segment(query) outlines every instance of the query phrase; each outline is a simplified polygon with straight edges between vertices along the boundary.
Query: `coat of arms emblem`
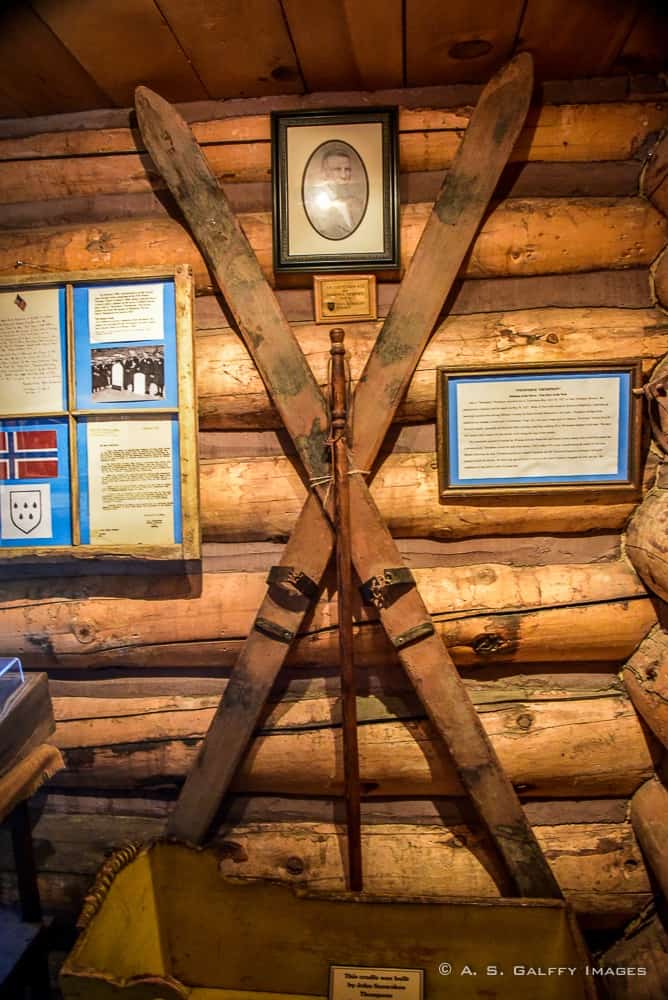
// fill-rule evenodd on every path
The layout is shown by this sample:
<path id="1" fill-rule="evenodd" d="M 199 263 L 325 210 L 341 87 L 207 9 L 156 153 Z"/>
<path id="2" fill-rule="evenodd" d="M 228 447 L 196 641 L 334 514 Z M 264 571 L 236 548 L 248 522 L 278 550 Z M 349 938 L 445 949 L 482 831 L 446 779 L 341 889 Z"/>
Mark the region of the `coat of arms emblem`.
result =
<path id="1" fill-rule="evenodd" d="M 43 511 L 42 504 L 42 495 L 39 490 L 17 489 L 10 489 L 9 494 L 10 516 L 12 524 L 25 535 L 29 535 L 41 524 Z"/>

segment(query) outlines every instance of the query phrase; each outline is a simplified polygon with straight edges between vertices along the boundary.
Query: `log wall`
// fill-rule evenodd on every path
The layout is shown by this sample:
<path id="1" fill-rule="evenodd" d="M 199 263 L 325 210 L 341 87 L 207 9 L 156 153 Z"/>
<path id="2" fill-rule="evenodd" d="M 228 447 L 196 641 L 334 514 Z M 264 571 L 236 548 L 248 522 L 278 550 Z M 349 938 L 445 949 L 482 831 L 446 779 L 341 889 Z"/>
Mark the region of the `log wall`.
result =
<path id="1" fill-rule="evenodd" d="M 440 365 L 581 361 L 640 357 L 646 375 L 668 351 L 668 318 L 658 299 L 663 272 L 656 264 L 668 240 L 668 219 L 639 189 L 640 168 L 657 132 L 668 125 L 665 101 L 540 105 L 533 110 L 483 226 L 417 370 L 373 474 L 371 491 L 410 565 L 495 746 L 515 783 L 564 892 L 591 927 L 619 927 L 651 899 L 651 884 L 628 815 L 628 800 L 658 767 L 662 745 L 642 723 L 616 674 L 656 625 L 659 610 L 626 558 L 624 528 L 635 506 L 597 495 L 581 500 L 439 504 L 436 481 L 434 370 Z M 204 550 L 202 573 L 180 574 L 174 567 L 83 565 L 0 568 L 0 654 L 20 652 L 28 668 L 48 670 L 57 721 L 56 741 L 68 764 L 36 804 L 36 835 L 43 893 L 49 907 L 74 912 L 104 854 L 125 840 L 158 837 L 259 604 L 267 568 L 277 561 L 307 492 L 264 386 L 213 288 L 210 275 L 124 112 L 0 124 L 0 275 L 35 273 L 35 269 L 88 270 L 190 262 L 197 282 L 196 341 Z M 278 684 L 215 837 L 227 871 L 325 887 L 341 886 L 342 772 L 336 672 L 336 596 L 330 579 Z M 373 614 L 358 606 L 355 642 L 360 674 L 360 734 L 364 831 L 369 887 L 381 892 L 494 894 L 495 861 L 459 795 L 457 784 Z M 269 119 L 260 101 L 207 105 L 207 120 L 194 107 L 189 117 L 270 280 L 271 272 Z M 405 91 L 400 119 L 403 266 L 408 262 L 470 116 L 470 108 L 423 108 Z M 321 384 L 327 379 L 327 329 L 315 325 L 310 289 L 303 279 L 278 285 L 279 299 Z M 379 322 L 347 325 L 352 379 L 356 380 L 398 287 L 396 275 L 379 276 Z M 12 896 L 7 843 L 0 840 L 0 891 Z M 644 442 L 645 492 L 653 485 L 658 457 Z"/>

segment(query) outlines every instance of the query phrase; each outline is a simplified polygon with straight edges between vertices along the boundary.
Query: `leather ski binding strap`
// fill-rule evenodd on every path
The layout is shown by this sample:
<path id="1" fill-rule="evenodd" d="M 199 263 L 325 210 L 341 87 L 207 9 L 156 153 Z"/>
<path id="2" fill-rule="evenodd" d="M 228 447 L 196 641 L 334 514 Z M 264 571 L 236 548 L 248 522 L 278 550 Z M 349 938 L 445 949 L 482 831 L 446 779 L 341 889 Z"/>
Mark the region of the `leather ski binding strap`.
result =
<path id="1" fill-rule="evenodd" d="M 373 576 L 361 585 L 360 591 L 364 605 L 372 605 L 378 608 L 391 606 L 399 595 L 396 591 L 400 588 L 415 587 L 416 583 L 411 570 L 404 566 L 384 569 L 381 575 Z"/>
<path id="2" fill-rule="evenodd" d="M 295 637 L 295 632 L 280 625 L 264 617 L 259 616 L 255 619 L 254 628 L 258 631 L 278 641 L 288 644 L 292 642 Z"/>
<path id="3" fill-rule="evenodd" d="M 434 634 L 435 630 L 433 623 L 430 621 L 425 621 L 392 638 L 392 642 L 396 649 L 401 649 L 408 645 Z"/>
<path id="4" fill-rule="evenodd" d="M 296 590 L 311 602 L 315 601 L 318 596 L 318 585 L 307 574 L 290 566 L 275 565 L 270 568 L 266 581 L 271 586 L 276 586 L 293 597 L 293 592 L 290 588 Z"/>

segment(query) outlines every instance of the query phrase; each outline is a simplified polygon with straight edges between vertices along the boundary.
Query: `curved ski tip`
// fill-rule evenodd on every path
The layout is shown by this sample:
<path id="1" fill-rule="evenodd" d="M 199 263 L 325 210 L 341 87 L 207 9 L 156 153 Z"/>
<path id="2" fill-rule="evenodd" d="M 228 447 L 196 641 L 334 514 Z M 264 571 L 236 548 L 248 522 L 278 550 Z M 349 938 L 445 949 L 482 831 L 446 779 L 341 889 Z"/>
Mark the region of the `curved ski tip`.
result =
<path id="1" fill-rule="evenodd" d="M 532 54 L 526 50 L 517 54 L 510 60 L 505 69 L 508 70 L 513 69 L 516 76 L 527 78 L 533 80 L 534 70 L 534 62 Z"/>
<path id="2" fill-rule="evenodd" d="M 150 106 L 162 100 L 156 92 L 143 85 L 140 85 L 135 88 L 134 97 L 136 107 L 143 106 Z"/>

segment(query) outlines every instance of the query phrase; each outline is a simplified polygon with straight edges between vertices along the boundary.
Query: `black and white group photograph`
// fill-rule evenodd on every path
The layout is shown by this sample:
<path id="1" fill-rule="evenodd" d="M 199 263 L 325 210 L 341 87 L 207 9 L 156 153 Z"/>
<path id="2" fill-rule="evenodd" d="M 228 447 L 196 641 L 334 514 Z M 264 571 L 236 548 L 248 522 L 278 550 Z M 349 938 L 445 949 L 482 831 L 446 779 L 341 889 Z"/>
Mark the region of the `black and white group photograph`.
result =
<path id="1" fill-rule="evenodd" d="M 139 348 L 133 347 L 91 349 L 91 391 L 95 402 L 118 402 L 124 400 L 132 401 L 157 399 L 164 396 L 164 347 L 160 345 Z"/>

